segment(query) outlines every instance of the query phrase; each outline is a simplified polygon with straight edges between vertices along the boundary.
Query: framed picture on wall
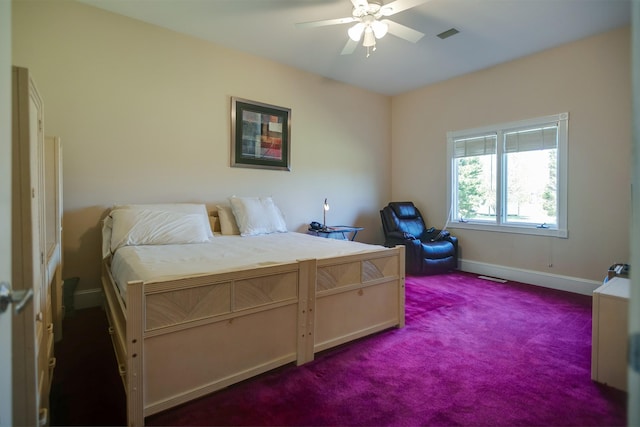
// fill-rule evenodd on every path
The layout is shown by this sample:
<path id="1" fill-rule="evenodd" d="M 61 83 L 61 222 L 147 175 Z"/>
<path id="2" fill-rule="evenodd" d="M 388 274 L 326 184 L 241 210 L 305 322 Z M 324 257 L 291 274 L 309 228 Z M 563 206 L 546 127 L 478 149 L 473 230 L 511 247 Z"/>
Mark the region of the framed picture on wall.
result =
<path id="1" fill-rule="evenodd" d="M 283 170 L 290 171 L 290 144 L 291 122 L 291 109 L 239 98 L 231 97 L 231 167 L 238 167 Z"/>

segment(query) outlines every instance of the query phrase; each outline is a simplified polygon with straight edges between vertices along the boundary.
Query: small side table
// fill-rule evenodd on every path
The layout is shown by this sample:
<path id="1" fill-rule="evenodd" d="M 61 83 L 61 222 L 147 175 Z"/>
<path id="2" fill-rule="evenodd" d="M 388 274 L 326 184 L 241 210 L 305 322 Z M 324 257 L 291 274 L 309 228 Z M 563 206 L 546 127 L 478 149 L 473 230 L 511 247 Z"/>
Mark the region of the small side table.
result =
<path id="1" fill-rule="evenodd" d="M 337 239 L 342 240 L 349 240 L 353 241 L 355 238 L 358 232 L 364 229 L 363 227 L 343 226 L 327 226 L 326 229 L 317 230 L 309 228 L 308 230 L 308 234 L 320 237 Z M 348 234 L 352 232 L 351 238 L 349 239 Z"/>
<path id="2" fill-rule="evenodd" d="M 628 307 L 630 295 L 630 279 L 619 277 L 613 277 L 593 292 L 592 307 L 592 356 L 591 379 L 627 392 L 628 339 Z"/>

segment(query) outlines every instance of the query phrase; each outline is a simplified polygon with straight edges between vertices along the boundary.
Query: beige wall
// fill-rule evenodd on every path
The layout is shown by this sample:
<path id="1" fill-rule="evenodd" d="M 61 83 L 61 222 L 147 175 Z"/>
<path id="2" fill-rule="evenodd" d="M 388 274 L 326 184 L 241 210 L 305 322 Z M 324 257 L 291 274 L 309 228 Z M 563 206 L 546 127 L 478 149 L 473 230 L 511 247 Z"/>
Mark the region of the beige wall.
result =
<path id="1" fill-rule="evenodd" d="M 631 118 L 630 53 L 630 30 L 625 28 L 582 40 L 481 71 L 433 85 L 393 98 L 392 109 L 392 199 L 413 199 L 432 224 L 440 227 L 446 220 L 446 132 L 507 122 L 569 111 L 568 208 L 568 239 L 455 229 L 451 231 L 459 236 L 463 260 L 599 281 L 603 279 L 608 266 L 615 262 L 629 262 Z"/>
<path id="2" fill-rule="evenodd" d="M 13 2 L 13 64 L 30 68 L 45 102 L 45 134 L 61 137 L 63 145 L 64 215 L 64 277 L 80 276 L 79 290 L 99 288 L 100 220 L 107 207 L 115 203 L 142 202 L 198 201 L 213 204 L 226 201 L 229 196 L 271 195 L 285 214 L 289 230 L 302 231 L 311 220 L 322 220 L 322 202 L 327 196 L 331 205 L 327 223 L 356 224 L 366 228 L 357 236 L 361 241 L 382 242 L 378 211 L 390 197 L 390 98 L 358 89 L 196 39 L 70 1 L 17 1 Z M 292 108 L 292 172 L 230 168 L 230 96 Z"/>

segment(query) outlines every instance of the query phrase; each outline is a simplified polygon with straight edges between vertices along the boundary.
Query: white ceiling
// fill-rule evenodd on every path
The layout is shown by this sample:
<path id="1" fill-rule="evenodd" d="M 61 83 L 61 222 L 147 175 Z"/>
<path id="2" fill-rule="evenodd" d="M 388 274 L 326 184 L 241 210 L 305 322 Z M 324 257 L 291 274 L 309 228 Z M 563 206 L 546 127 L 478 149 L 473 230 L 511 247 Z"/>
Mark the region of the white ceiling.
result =
<path id="1" fill-rule="evenodd" d="M 326 77 L 387 95 L 399 94 L 422 86 L 481 69 L 572 41 L 629 24 L 631 12 L 631 0 L 433 0 L 394 15 L 390 19 L 424 33 L 424 37 L 414 44 L 389 34 L 377 42 L 377 50 L 366 59 L 366 49 L 359 45 L 352 55 L 340 55 L 347 39 L 348 24 L 299 29 L 295 23 L 351 16 L 352 4 L 350 0 L 79 0 L 84 3 L 216 43 L 223 46 L 263 57 Z M 451 28 L 456 28 L 460 33 L 443 41 L 436 35 Z"/>

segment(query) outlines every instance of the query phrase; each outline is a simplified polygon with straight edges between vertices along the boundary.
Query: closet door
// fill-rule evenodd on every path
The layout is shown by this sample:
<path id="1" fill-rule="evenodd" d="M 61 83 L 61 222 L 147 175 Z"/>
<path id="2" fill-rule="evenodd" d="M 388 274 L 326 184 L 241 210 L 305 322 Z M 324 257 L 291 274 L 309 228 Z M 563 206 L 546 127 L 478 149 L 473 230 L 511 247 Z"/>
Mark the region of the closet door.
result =
<path id="1" fill-rule="evenodd" d="M 21 315 L 13 319 L 13 359 L 14 363 L 13 394 L 14 425 L 48 425 L 48 387 L 49 383 L 48 360 L 48 350 L 49 328 L 47 324 L 44 255 L 44 239 L 42 231 L 42 202 L 43 165 L 42 161 L 43 139 L 43 102 L 27 69 L 14 67 L 12 74 L 13 95 L 12 152 L 12 284 L 14 290 L 33 290 L 33 302 L 26 305 Z"/>

